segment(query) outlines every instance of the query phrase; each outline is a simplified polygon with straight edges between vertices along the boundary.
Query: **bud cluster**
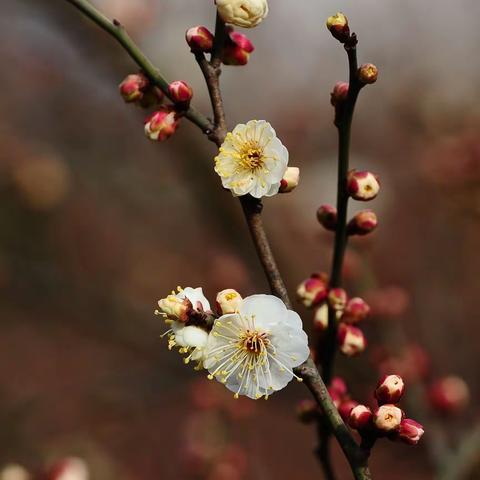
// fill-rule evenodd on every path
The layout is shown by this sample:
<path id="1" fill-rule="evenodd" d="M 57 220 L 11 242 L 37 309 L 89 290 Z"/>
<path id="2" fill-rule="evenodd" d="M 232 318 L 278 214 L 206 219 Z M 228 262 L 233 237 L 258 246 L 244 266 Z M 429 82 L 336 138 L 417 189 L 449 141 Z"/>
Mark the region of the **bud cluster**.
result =
<path id="1" fill-rule="evenodd" d="M 120 94 L 126 103 L 133 103 L 143 108 L 148 108 L 162 103 L 164 99 L 164 94 L 159 88 L 152 84 L 148 78 L 142 72 L 135 74 L 130 74 L 120 83 L 119 88 Z"/>

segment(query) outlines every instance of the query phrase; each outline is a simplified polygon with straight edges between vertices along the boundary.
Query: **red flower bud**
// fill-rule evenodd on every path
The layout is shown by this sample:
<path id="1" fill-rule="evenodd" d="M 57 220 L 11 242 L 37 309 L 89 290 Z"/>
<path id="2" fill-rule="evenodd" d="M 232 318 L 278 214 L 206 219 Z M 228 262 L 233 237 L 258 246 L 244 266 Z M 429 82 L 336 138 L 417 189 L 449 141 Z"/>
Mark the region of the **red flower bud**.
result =
<path id="1" fill-rule="evenodd" d="M 350 399 L 349 400 L 343 401 L 338 408 L 339 413 L 342 418 L 344 422 L 348 422 L 351 412 L 358 404 L 359 403 L 355 401 Z"/>
<path id="2" fill-rule="evenodd" d="M 370 63 L 362 65 L 358 70 L 358 78 L 361 83 L 366 84 L 371 84 L 375 83 L 378 77 L 378 70 L 376 66 Z"/>
<path id="3" fill-rule="evenodd" d="M 347 100 L 349 89 L 349 84 L 346 82 L 338 82 L 334 85 L 334 89 L 331 93 L 331 104 L 334 106 L 340 105 Z"/>
<path id="4" fill-rule="evenodd" d="M 214 35 L 204 26 L 196 26 L 187 30 L 186 35 L 186 40 L 192 51 L 193 52 L 211 52 L 213 45 Z"/>
<path id="5" fill-rule="evenodd" d="M 358 430 L 362 430 L 367 428 L 371 425 L 373 416 L 372 412 L 370 408 L 364 405 L 357 405 L 351 410 L 348 421 L 349 426 L 354 429 Z"/>
<path id="6" fill-rule="evenodd" d="M 171 137 L 175 132 L 178 127 L 179 121 L 177 117 L 177 113 L 173 107 L 169 106 L 165 106 L 152 114 L 146 119 L 144 128 L 146 136 L 150 139 L 156 141 L 164 141 Z"/>
<path id="7" fill-rule="evenodd" d="M 324 303 L 318 307 L 315 311 L 313 319 L 313 324 L 315 329 L 320 332 L 326 331 L 328 328 L 329 317 L 328 319 L 329 314 L 328 303 Z"/>
<path id="8" fill-rule="evenodd" d="M 367 318 L 370 312 L 370 308 L 368 304 L 362 299 L 358 297 L 354 297 L 348 301 L 341 317 L 340 321 L 344 323 L 350 324 L 354 324 L 358 323 Z"/>
<path id="9" fill-rule="evenodd" d="M 349 39 L 350 35 L 350 31 L 347 18 L 344 14 L 340 13 L 336 13 L 335 15 L 331 16 L 327 19 L 326 25 L 332 36 L 342 43 L 344 43 Z"/>
<path id="10" fill-rule="evenodd" d="M 424 429 L 421 424 L 411 419 L 404 419 L 401 423 L 397 434 L 397 438 L 407 444 L 412 445 L 417 445 L 424 433 Z"/>
<path id="11" fill-rule="evenodd" d="M 345 396 L 348 392 L 347 384 L 346 383 L 344 379 L 338 376 L 336 376 L 331 380 L 330 384 L 330 388 L 335 391 L 341 396 Z"/>
<path id="12" fill-rule="evenodd" d="M 381 406 L 375 411 L 373 419 L 376 429 L 382 432 L 386 433 L 395 431 L 399 429 L 402 421 L 404 417 L 404 413 L 401 409 L 394 405 L 387 404 Z"/>
<path id="13" fill-rule="evenodd" d="M 331 398 L 333 403 L 337 409 L 338 409 L 340 405 L 342 402 L 342 396 L 335 390 L 330 387 L 328 388 L 328 392 Z"/>
<path id="14" fill-rule="evenodd" d="M 312 276 L 301 283 L 297 289 L 297 298 L 304 306 L 309 307 L 315 306 L 321 303 L 327 298 L 328 292 L 327 278 L 326 274 L 312 274 Z"/>
<path id="15" fill-rule="evenodd" d="M 348 174 L 348 178 L 347 189 L 350 196 L 356 200 L 363 201 L 368 201 L 373 199 L 378 195 L 380 188 L 378 177 L 372 173 L 367 171 L 363 171 L 351 170 Z"/>
<path id="16" fill-rule="evenodd" d="M 361 353 L 365 350 L 366 346 L 366 341 L 365 337 L 363 333 L 359 328 L 349 325 L 341 324 L 338 330 L 338 343 L 340 351 L 347 356 L 353 356 L 357 355 Z"/>
<path id="17" fill-rule="evenodd" d="M 342 311 L 345 307 L 347 303 L 348 298 L 345 290 L 341 288 L 334 288 L 329 291 L 328 296 L 328 300 L 329 304 L 334 310 L 338 311 Z"/>
<path id="18" fill-rule="evenodd" d="M 170 83 L 168 87 L 169 94 L 171 99 L 174 103 L 185 104 L 189 103 L 193 96 L 193 91 L 191 87 L 187 83 L 183 81 L 175 81 Z"/>
<path id="19" fill-rule="evenodd" d="M 449 376 L 441 379 L 434 383 L 429 389 L 428 395 L 432 408 L 441 414 L 454 414 L 463 410 L 469 402 L 470 394 L 468 386 L 464 380 L 456 376 Z"/>
<path id="20" fill-rule="evenodd" d="M 120 83 L 119 88 L 120 93 L 123 99 L 128 103 L 135 102 L 141 99 L 144 95 L 144 91 L 150 83 L 148 79 L 142 72 L 137 74 L 130 74 Z"/>
<path id="21" fill-rule="evenodd" d="M 335 231 L 337 224 L 337 212 L 336 208 L 330 205 L 321 205 L 317 211 L 317 218 L 319 222 L 324 228 L 328 230 Z"/>
<path id="22" fill-rule="evenodd" d="M 379 382 L 375 391 L 374 395 L 380 405 L 389 403 L 390 404 L 398 403 L 404 392 L 405 387 L 403 379 L 397 375 L 385 375 Z"/>
<path id="23" fill-rule="evenodd" d="M 347 226 L 347 233 L 350 235 L 365 235 L 371 233 L 377 226 L 378 222 L 376 214 L 371 210 L 364 210 L 357 213 L 350 221 Z"/>
<path id="24" fill-rule="evenodd" d="M 225 65 L 236 66 L 241 66 L 247 64 L 251 53 L 253 52 L 255 48 L 253 44 L 246 35 L 243 34 L 230 29 L 224 48 L 222 61 Z"/>

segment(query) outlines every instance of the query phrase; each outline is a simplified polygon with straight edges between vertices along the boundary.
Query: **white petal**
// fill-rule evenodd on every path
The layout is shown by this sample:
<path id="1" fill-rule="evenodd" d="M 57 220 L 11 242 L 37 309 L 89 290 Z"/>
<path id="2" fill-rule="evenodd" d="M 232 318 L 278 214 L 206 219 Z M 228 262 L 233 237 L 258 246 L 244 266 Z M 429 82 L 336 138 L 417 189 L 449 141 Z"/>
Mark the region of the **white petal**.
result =
<path id="1" fill-rule="evenodd" d="M 285 304 L 278 297 L 271 295 L 259 294 L 257 295 L 253 295 L 244 299 L 241 304 L 239 310 L 240 315 L 248 318 L 255 317 L 255 326 L 262 328 L 271 328 L 272 325 L 282 321 L 287 312 Z"/>
<path id="2" fill-rule="evenodd" d="M 194 347 L 202 348 L 206 346 L 208 338 L 208 333 L 204 330 L 198 327 L 194 326 L 188 326 L 183 329 L 183 340 L 188 347 L 196 348 Z"/>
<path id="3" fill-rule="evenodd" d="M 204 311 L 211 311 L 209 300 L 204 296 L 202 287 L 194 288 L 196 289 L 190 287 L 186 287 L 182 292 L 187 299 L 191 302 L 195 309 L 198 301 L 202 306 Z"/>

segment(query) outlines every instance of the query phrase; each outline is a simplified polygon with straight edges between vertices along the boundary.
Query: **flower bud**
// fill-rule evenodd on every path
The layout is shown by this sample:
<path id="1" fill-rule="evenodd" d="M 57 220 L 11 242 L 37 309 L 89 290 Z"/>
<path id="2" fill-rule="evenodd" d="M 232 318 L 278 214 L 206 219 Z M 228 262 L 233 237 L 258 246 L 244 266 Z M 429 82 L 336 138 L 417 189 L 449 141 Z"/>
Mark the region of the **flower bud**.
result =
<path id="1" fill-rule="evenodd" d="M 186 40 L 192 51 L 193 52 L 203 52 L 207 53 L 212 51 L 214 36 L 205 26 L 196 26 L 187 30 L 186 35 Z"/>
<path id="2" fill-rule="evenodd" d="M 183 104 L 188 104 L 193 96 L 193 91 L 191 87 L 187 83 L 183 81 L 175 81 L 170 83 L 168 87 L 168 91 L 171 99 L 174 103 Z"/>
<path id="3" fill-rule="evenodd" d="M 144 128 L 146 136 L 153 141 L 165 141 L 173 135 L 178 127 L 179 121 L 175 109 L 170 106 L 166 106 L 161 108 L 152 114 L 146 119 Z"/>
<path id="4" fill-rule="evenodd" d="M 302 282 L 297 289 L 297 299 L 306 307 L 312 307 L 317 305 L 324 301 L 327 297 L 328 293 L 327 278 L 325 274 L 312 274 L 311 277 Z"/>
<path id="5" fill-rule="evenodd" d="M 340 405 L 342 402 L 342 396 L 335 390 L 330 387 L 328 388 L 328 392 L 330 396 L 335 407 L 338 409 Z"/>
<path id="6" fill-rule="evenodd" d="M 243 297 L 234 289 L 225 289 L 217 294 L 216 299 L 217 311 L 223 315 L 237 312 Z"/>
<path id="7" fill-rule="evenodd" d="M 251 28 L 257 26 L 267 15 L 269 10 L 267 0 L 215 0 L 217 7 L 218 13 L 224 22 L 245 28 Z"/>
<path id="8" fill-rule="evenodd" d="M 253 52 L 255 48 L 253 44 L 246 35 L 242 34 L 231 29 L 228 32 L 227 39 L 224 46 L 222 61 L 225 65 L 236 66 L 242 66 L 247 64 L 251 53 Z"/>
<path id="9" fill-rule="evenodd" d="M 299 183 L 300 170 L 296 167 L 288 167 L 281 181 L 280 186 L 280 190 L 279 188 L 280 193 L 288 193 L 295 189 Z"/>
<path id="10" fill-rule="evenodd" d="M 344 422 L 348 422 L 351 412 L 358 404 L 359 403 L 353 400 L 349 399 L 347 400 L 342 402 L 338 408 L 339 413 L 342 418 Z"/>
<path id="11" fill-rule="evenodd" d="M 341 288 L 334 288 L 329 291 L 328 296 L 328 300 L 329 304 L 334 310 L 339 311 L 343 311 L 346 306 L 348 298 L 345 290 Z"/>
<path id="12" fill-rule="evenodd" d="M 358 78 L 361 83 L 366 84 L 371 84 L 375 83 L 378 77 L 378 70 L 376 66 L 370 63 L 362 65 L 358 70 Z"/>
<path id="13" fill-rule="evenodd" d="M 377 226 L 378 222 L 376 214 L 371 210 L 364 210 L 357 213 L 350 221 L 347 226 L 347 233 L 350 235 L 366 235 L 372 232 Z"/>
<path id="14" fill-rule="evenodd" d="M 160 310 L 160 314 L 162 314 L 171 320 L 182 322 L 186 322 L 193 308 L 192 304 L 187 298 L 181 299 L 177 296 L 172 294 L 158 301 L 158 306 Z"/>
<path id="15" fill-rule="evenodd" d="M 338 395 L 345 396 L 348 392 L 348 390 L 347 385 L 344 379 L 338 376 L 337 376 L 332 379 L 330 383 L 330 388 L 335 391 L 340 394 Z"/>
<path id="16" fill-rule="evenodd" d="M 358 297 L 354 297 L 348 301 L 346 305 L 342 315 L 340 319 L 341 322 L 349 324 L 354 324 L 358 323 L 367 318 L 370 312 L 370 307 L 363 299 Z"/>
<path id="17" fill-rule="evenodd" d="M 404 419 L 401 423 L 397 434 L 397 438 L 407 444 L 412 445 L 417 445 L 424 433 L 424 429 L 422 425 L 415 421 L 411 419 Z"/>
<path id="18" fill-rule="evenodd" d="M 463 410 L 468 404 L 470 396 L 469 388 L 465 381 L 459 377 L 455 376 L 449 376 L 441 379 L 436 382 L 429 388 L 428 395 L 432 408 L 442 414 L 454 414 Z"/>
<path id="19" fill-rule="evenodd" d="M 350 35 L 350 31 L 347 17 L 342 13 L 339 12 L 334 15 L 329 17 L 327 20 L 326 25 L 332 36 L 342 43 L 344 43 L 349 39 Z"/>
<path id="20" fill-rule="evenodd" d="M 371 424 L 373 416 L 371 409 L 369 407 L 360 404 L 354 407 L 351 411 L 348 419 L 348 423 L 351 428 L 358 430 L 362 430 L 368 428 Z"/>
<path id="21" fill-rule="evenodd" d="M 349 83 L 340 81 L 335 84 L 332 92 L 331 93 L 331 102 L 332 106 L 336 106 L 341 104 L 347 100 L 349 89 Z"/>
<path id="22" fill-rule="evenodd" d="M 138 101 L 142 99 L 145 90 L 149 84 L 149 81 L 147 77 L 141 73 L 136 74 L 130 74 L 120 83 L 119 88 L 120 93 L 125 102 L 130 103 Z"/>
<path id="23" fill-rule="evenodd" d="M 394 405 L 387 404 L 381 406 L 375 411 L 373 419 L 375 427 L 381 432 L 388 433 L 399 429 L 404 416 L 404 414 L 402 410 Z"/>
<path id="24" fill-rule="evenodd" d="M 403 379 L 397 375 L 386 375 L 380 380 L 374 393 L 375 397 L 380 405 L 385 404 L 391 404 L 398 403 L 404 392 L 405 387 Z"/>
<path id="25" fill-rule="evenodd" d="M 338 330 L 338 342 L 340 351 L 348 357 L 355 356 L 361 353 L 365 350 L 366 346 L 366 341 L 365 337 L 363 333 L 359 328 L 355 327 L 349 325 L 341 324 Z"/>
<path id="26" fill-rule="evenodd" d="M 347 188 L 349 195 L 356 200 L 363 201 L 368 201 L 373 199 L 378 195 L 380 188 L 378 177 L 372 173 L 367 171 L 362 171 L 352 170 L 348 173 Z"/>
<path id="27" fill-rule="evenodd" d="M 328 330 L 328 326 L 329 318 L 328 320 L 329 312 L 328 303 L 324 303 L 318 307 L 315 311 L 313 319 L 313 323 L 314 327 L 318 332 L 322 332 Z"/>
<path id="28" fill-rule="evenodd" d="M 328 230 L 335 231 L 337 224 L 337 209 L 330 205 L 321 205 L 317 211 L 317 218 L 319 222 L 324 228 Z"/>
<path id="29" fill-rule="evenodd" d="M 306 399 L 299 402 L 296 407 L 296 416 L 302 423 L 307 424 L 313 423 L 317 419 L 319 415 L 319 410 L 316 402 L 310 399 Z"/>
<path id="30" fill-rule="evenodd" d="M 45 480 L 89 480 L 90 475 L 88 467 L 84 460 L 72 457 L 70 458 L 66 458 L 54 464 L 48 471 L 45 476 Z"/>

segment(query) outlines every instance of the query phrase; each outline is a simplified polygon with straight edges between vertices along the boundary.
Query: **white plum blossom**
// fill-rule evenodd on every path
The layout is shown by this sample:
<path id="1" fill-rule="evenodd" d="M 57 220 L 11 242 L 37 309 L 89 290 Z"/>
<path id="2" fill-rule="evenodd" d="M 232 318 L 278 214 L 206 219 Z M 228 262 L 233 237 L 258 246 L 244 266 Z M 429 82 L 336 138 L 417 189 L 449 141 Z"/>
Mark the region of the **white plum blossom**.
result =
<path id="1" fill-rule="evenodd" d="M 267 0 L 215 0 L 219 14 L 225 22 L 241 27 L 248 28 L 256 27 L 267 15 L 269 10 Z"/>
<path id="2" fill-rule="evenodd" d="M 295 377 L 300 380 L 292 370 L 303 363 L 309 355 L 308 338 L 302 327 L 302 321 L 297 313 L 288 309 L 280 299 L 271 295 L 254 295 L 243 299 L 237 313 L 224 315 L 215 321 L 204 354 L 204 367 L 210 372 L 209 379 L 215 378 L 222 383 L 236 396 L 243 395 L 253 399 L 268 396 L 284 387 Z"/>
<path id="3" fill-rule="evenodd" d="M 269 123 L 263 120 L 252 120 L 245 124 L 238 124 L 233 131 L 228 133 L 215 160 L 215 170 L 221 178 L 223 187 L 232 191 L 233 195 L 238 196 L 249 194 L 256 198 L 273 196 L 278 193 L 284 176 L 288 166 L 289 155 L 287 149 L 278 138 L 275 131 Z"/>

